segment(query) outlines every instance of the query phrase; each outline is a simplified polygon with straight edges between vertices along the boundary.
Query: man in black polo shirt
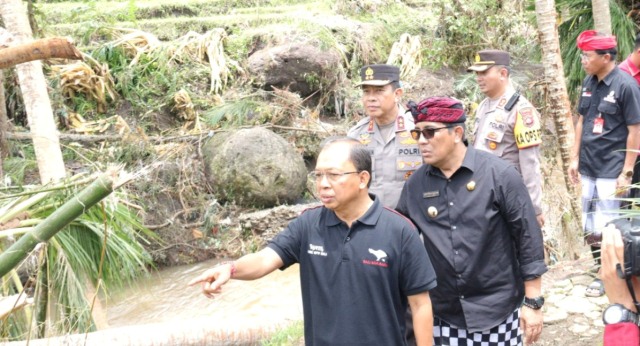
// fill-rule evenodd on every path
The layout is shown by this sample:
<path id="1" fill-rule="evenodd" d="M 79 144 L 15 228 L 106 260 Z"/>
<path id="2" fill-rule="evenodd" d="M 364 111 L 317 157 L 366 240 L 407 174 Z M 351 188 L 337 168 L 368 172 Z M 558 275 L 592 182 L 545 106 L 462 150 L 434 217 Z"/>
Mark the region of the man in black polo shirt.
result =
<path id="1" fill-rule="evenodd" d="M 522 330 L 528 342 L 536 342 L 542 330 L 542 307 L 544 300 L 541 294 L 541 275 L 546 272 L 541 231 L 531 199 L 519 173 L 512 165 L 492 154 L 467 146 L 464 136 L 466 115 L 460 102 L 454 99 L 433 97 L 427 99 L 411 109 L 417 126 L 410 133 L 418 142 L 424 163 L 408 180 L 402 191 L 397 210 L 412 219 L 424 237 L 424 243 L 438 278 L 438 286 L 430 292 L 434 310 L 434 345 L 522 345 Z"/>
<path id="2" fill-rule="evenodd" d="M 307 210 L 291 223 L 262 250 L 208 270 L 188 284 L 201 283 L 204 295 L 211 297 L 231 278 L 243 280 L 257 279 L 279 268 L 284 269 L 295 263 L 300 263 L 300 270 L 306 345 L 405 345 L 405 314 L 408 304 L 411 308 L 418 344 L 431 346 L 433 318 L 429 291 L 436 286 L 434 271 L 414 225 L 402 215 L 383 207 L 379 200 L 368 193 L 371 176 L 371 157 L 366 147 L 354 139 L 342 138 L 328 142 L 320 152 L 315 170 L 310 174 L 316 182 L 318 194 L 323 206 Z"/>
<path id="3" fill-rule="evenodd" d="M 575 126 L 575 140 L 568 172 L 573 184 L 582 184 L 582 224 L 587 242 L 591 247 L 594 259 L 599 267 L 600 244 L 599 240 L 601 231 L 608 222 L 619 216 L 620 198 L 624 196 L 633 176 L 637 152 L 626 148 L 635 149 L 640 146 L 640 92 L 633 78 L 619 69 L 614 62 L 617 53 L 615 36 L 606 35 L 590 30 L 580 34 L 577 40 L 578 48 L 582 50 L 581 59 L 583 67 L 588 75 L 584 80 L 578 109 L 579 117 Z M 604 292 L 604 285 L 597 278 L 587 289 L 587 296 L 601 296 Z"/>

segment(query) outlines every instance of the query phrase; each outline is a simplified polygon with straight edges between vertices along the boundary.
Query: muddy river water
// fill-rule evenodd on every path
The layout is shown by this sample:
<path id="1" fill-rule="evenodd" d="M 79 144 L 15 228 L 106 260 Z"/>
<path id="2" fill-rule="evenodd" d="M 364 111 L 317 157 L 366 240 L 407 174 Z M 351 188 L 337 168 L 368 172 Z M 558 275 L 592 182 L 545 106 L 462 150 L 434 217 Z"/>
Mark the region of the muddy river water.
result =
<path id="1" fill-rule="evenodd" d="M 183 322 L 190 319 L 208 319 L 213 324 L 223 326 L 229 323 L 246 323 L 248 328 L 286 324 L 302 319 L 302 305 L 299 280 L 299 268 L 297 264 L 284 271 L 277 270 L 263 278 L 252 281 L 230 280 L 223 288 L 221 294 L 214 299 L 206 298 L 201 292 L 200 286 L 188 287 L 187 283 L 196 276 L 216 264 L 218 260 L 204 262 L 193 265 L 168 268 L 152 273 L 149 277 L 140 279 L 131 287 L 126 287 L 116 292 L 111 292 L 110 298 L 102 301 L 106 310 L 109 327 L 115 327 L 175 321 Z"/>

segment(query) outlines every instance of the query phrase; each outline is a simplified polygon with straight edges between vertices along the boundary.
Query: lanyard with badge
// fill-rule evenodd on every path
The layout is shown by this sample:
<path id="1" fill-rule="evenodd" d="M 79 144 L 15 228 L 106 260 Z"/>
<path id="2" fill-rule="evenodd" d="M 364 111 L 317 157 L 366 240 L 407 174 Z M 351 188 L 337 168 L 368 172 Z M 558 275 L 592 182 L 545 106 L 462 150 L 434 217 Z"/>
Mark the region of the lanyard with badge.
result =
<path id="1" fill-rule="evenodd" d="M 594 120 L 593 134 L 602 134 L 604 125 L 604 119 L 601 114 L 600 112 L 597 117 Z"/>

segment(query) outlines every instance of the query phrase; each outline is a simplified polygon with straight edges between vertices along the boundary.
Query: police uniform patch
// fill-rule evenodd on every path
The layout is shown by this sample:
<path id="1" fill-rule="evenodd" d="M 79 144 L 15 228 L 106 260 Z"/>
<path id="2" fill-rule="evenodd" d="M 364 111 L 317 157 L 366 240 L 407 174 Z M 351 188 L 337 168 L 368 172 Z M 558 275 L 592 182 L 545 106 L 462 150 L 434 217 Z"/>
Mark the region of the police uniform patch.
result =
<path id="1" fill-rule="evenodd" d="M 369 133 L 360 133 L 360 136 L 359 140 L 361 144 L 366 145 L 370 143 L 371 143 L 371 137 Z"/>
<path id="2" fill-rule="evenodd" d="M 404 118 L 402 116 L 398 116 L 397 121 L 397 130 L 400 131 L 405 131 L 405 125 Z"/>
<path id="3" fill-rule="evenodd" d="M 365 72 L 365 79 L 368 80 L 372 80 L 374 76 L 374 72 L 372 68 L 370 67 L 368 67 Z"/>
<path id="4" fill-rule="evenodd" d="M 499 102 L 497 107 L 500 107 L 501 108 L 505 106 L 507 102 L 506 98 L 502 98 Z"/>
<path id="5" fill-rule="evenodd" d="M 532 107 L 528 107 L 519 110 L 520 114 L 522 117 L 523 124 L 527 127 L 532 127 L 535 123 L 535 119 L 533 111 L 534 111 Z"/>
<path id="6" fill-rule="evenodd" d="M 400 142 L 400 144 L 405 145 L 415 145 L 419 143 L 417 141 L 410 137 L 409 138 L 403 139 Z"/>
<path id="7" fill-rule="evenodd" d="M 514 135 L 518 149 L 523 149 L 541 144 L 541 127 L 535 109 L 532 107 L 525 107 L 516 111 L 516 120 L 514 128 Z"/>
<path id="8" fill-rule="evenodd" d="M 490 141 L 488 145 L 489 147 L 489 149 L 494 150 L 497 148 L 497 143 L 492 141 Z"/>
<path id="9" fill-rule="evenodd" d="M 404 178 L 406 180 L 408 180 L 411 175 L 412 175 L 414 171 L 409 171 L 405 173 Z"/>
<path id="10" fill-rule="evenodd" d="M 370 120 L 369 124 L 368 125 L 367 131 L 371 133 L 372 132 L 374 131 L 374 120 Z"/>

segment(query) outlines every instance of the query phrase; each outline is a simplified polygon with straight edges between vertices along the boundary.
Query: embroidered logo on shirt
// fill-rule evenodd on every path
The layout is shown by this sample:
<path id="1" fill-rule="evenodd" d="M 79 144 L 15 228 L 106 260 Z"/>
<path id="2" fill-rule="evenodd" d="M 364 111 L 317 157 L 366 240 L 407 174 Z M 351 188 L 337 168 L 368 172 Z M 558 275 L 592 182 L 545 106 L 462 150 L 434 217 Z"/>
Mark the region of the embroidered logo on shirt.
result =
<path id="1" fill-rule="evenodd" d="M 370 253 L 376 257 L 376 259 L 374 260 L 363 259 L 362 263 L 367 265 L 371 265 L 383 267 L 388 267 L 387 258 L 388 256 L 385 251 L 381 250 L 377 250 L 369 248 L 368 250 L 369 252 Z"/>
<path id="2" fill-rule="evenodd" d="M 309 255 L 327 256 L 327 254 L 324 250 L 323 246 L 321 245 L 317 245 L 309 244 L 309 250 L 307 251 Z"/>
<path id="3" fill-rule="evenodd" d="M 602 100 L 612 103 L 616 104 L 616 101 L 614 93 L 615 93 L 612 89 L 607 97 L 606 95 L 606 97 Z"/>

